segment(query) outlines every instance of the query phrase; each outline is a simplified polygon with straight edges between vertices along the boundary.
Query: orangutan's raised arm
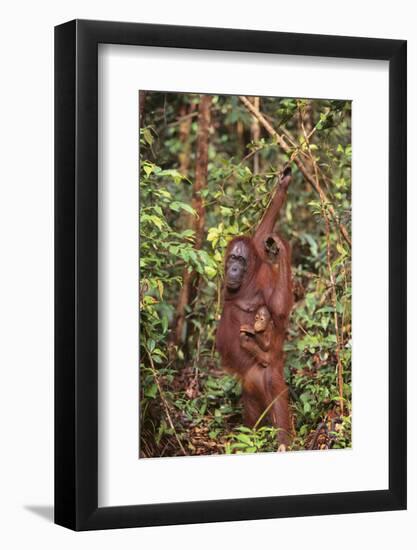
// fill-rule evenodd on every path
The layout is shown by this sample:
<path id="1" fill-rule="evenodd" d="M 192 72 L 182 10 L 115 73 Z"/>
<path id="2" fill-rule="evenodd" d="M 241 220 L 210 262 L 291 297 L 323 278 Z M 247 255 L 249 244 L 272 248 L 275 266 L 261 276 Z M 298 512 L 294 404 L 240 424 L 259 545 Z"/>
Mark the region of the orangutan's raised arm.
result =
<path id="1" fill-rule="evenodd" d="M 291 168 L 288 166 L 284 171 L 277 186 L 277 188 L 271 201 L 258 227 L 255 232 L 253 239 L 254 243 L 258 250 L 264 249 L 264 240 L 272 233 L 279 214 L 286 197 L 288 187 L 291 181 Z"/>

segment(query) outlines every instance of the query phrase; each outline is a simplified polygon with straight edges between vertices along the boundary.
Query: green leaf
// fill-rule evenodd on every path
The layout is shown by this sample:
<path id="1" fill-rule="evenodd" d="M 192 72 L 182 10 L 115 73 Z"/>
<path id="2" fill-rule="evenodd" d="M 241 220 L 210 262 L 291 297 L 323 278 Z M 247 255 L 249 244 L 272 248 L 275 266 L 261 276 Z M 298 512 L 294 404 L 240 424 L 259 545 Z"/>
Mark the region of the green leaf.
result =
<path id="1" fill-rule="evenodd" d="M 143 136 L 146 142 L 150 145 L 152 145 L 154 140 L 152 134 L 148 128 L 144 128 L 143 131 Z"/>
<path id="2" fill-rule="evenodd" d="M 164 334 L 167 332 L 169 323 L 168 317 L 165 314 L 162 318 L 161 323 L 162 321 L 162 330 Z"/>
<path id="3" fill-rule="evenodd" d="M 152 352 L 154 349 L 156 344 L 154 340 L 151 338 L 149 338 L 147 342 L 147 347 L 150 352 Z"/>
<path id="4" fill-rule="evenodd" d="M 186 211 L 196 217 L 197 217 L 197 214 L 195 210 L 189 205 L 185 203 L 178 201 L 173 201 L 169 206 L 171 210 L 178 212 L 182 210 Z"/>
<path id="5" fill-rule="evenodd" d="M 236 439 L 247 445 L 252 445 L 252 441 L 250 437 L 248 435 L 241 433 L 236 436 Z"/>
<path id="6" fill-rule="evenodd" d="M 155 168 L 155 165 L 147 161 L 142 164 L 142 166 L 144 171 L 147 177 L 148 176 L 153 173 Z"/>
<path id="7" fill-rule="evenodd" d="M 223 217 L 227 217 L 232 215 L 233 213 L 233 209 L 227 207 L 221 206 L 220 207 L 220 211 Z"/>
<path id="8" fill-rule="evenodd" d="M 158 392 L 157 386 L 156 384 L 152 384 L 152 385 L 146 388 L 144 393 L 146 397 L 153 398 L 151 399 L 155 398 Z"/>
<path id="9" fill-rule="evenodd" d="M 204 270 L 206 274 L 209 278 L 213 278 L 216 276 L 217 272 L 218 271 L 214 268 L 209 266 L 205 266 L 204 269 Z"/>

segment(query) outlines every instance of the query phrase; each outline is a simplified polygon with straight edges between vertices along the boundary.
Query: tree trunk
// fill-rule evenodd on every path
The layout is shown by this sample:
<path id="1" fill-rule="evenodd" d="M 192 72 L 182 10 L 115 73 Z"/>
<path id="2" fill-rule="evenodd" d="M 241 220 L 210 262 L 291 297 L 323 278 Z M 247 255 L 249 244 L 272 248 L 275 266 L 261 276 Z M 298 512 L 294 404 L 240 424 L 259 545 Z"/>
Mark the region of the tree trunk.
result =
<path id="1" fill-rule="evenodd" d="M 189 115 L 195 110 L 195 103 L 188 105 L 184 103 L 181 105 L 180 114 L 181 121 L 179 125 L 179 137 L 181 144 L 181 150 L 178 156 L 179 164 L 179 171 L 183 176 L 187 177 L 190 163 L 191 144 L 190 141 L 190 133 L 192 121 L 192 117 L 186 115 Z"/>
<path id="2" fill-rule="evenodd" d="M 144 91 L 140 91 L 139 94 L 139 127 L 142 128 L 143 124 L 143 118 L 146 95 L 146 92 Z"/>
<path id="3" fill-rule="evenodd" d="M 241 120 L 236 121 L 236 135 L 237 143 L 236 158 L 240 159 L 243 158 L 246 152 L 245 128 Z M 233 135 L 233 128 L 231 128 L 227 130 L 229 135 Z"/>
<path id="4" fill-rule="evenodd" d="M 190 226 L 195 230 L 195 250 L 201 249 L 204 238 L 205 218 L 205 211 L 201 192 L 207 185 L 208 152 L 209 140 L 210 113 L 212 97 L 208 95 L 202 95 L 200 100 L 198 112 L 198 126 L 196 160 L 195 177 L 193 188 L 192 201 L 191 205 L 197 213 L 197 218 L 193 216 L 190 222 Z M 189 273 L 186 267 L 183 274 L 183 282 L 178 301 L 176 313 L 175 340 L 177 345 L 185 341 L 185 331 L 186 327 L 185 323 L 186 309 L 191 303 L 195 295 L 195 289 L 198 282 L 197 274 L 194 272 Z"/>

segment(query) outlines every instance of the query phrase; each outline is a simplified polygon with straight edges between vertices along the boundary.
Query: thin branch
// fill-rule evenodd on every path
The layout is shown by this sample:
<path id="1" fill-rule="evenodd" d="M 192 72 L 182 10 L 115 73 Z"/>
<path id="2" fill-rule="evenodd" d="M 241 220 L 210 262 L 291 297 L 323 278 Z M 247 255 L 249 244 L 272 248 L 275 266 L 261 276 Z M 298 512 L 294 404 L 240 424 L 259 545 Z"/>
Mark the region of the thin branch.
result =
<path id="1" fill-rule="evenodd" d="M 174 121 L 166 124 L 167 127 L 171 127 L 176 126 L 190 119 L 194 118 L 198 116 L 198 111 L 194 111 L 190 113 L 179 117 Z"/>
<path id="2" fill-rule="evenodd" d="M 284 389 L 271 401 L 261 414 L 254 425 L 252 429 L 256 431 L 259 425 L 265 417 L 276 402 L 276 401 L 284 395 L 287 391 L 287 389 Z"/>

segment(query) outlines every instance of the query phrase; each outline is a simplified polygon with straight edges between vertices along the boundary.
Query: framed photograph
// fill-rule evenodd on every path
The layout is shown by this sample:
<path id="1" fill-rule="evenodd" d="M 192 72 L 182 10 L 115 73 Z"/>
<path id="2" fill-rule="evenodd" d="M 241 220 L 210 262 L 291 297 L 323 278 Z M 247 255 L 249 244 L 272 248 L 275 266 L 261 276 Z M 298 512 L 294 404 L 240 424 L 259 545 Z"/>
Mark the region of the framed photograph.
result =
<path id="1" fill-rule="evenodd" d="M 55 28 L 55 523 L 76 530 L 86 530 L 406 509 L 406 41 L 394 40 L 76 20 Z"/>

